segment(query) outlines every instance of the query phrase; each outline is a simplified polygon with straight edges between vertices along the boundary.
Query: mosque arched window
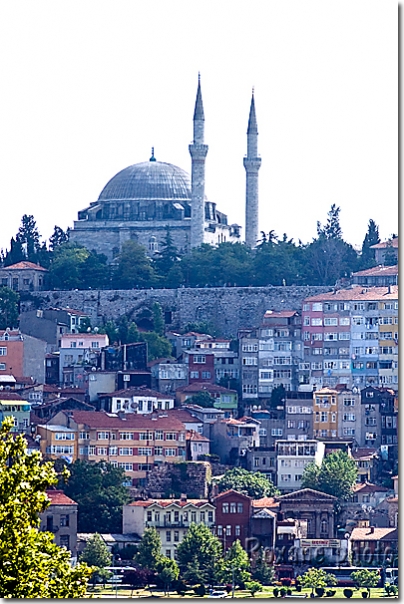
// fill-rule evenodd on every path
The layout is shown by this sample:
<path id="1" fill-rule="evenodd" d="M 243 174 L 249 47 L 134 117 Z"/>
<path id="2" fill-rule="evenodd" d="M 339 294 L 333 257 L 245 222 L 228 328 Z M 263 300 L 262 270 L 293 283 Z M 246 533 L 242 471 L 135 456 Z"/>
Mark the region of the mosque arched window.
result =
<path id="1" fill-rule="evenodd" d="M 155 236 L 151 236 L 148 243 L 149 251 L 150 252 L 154 253 L 158 251 L 158 244 L 157 240 Z"/>

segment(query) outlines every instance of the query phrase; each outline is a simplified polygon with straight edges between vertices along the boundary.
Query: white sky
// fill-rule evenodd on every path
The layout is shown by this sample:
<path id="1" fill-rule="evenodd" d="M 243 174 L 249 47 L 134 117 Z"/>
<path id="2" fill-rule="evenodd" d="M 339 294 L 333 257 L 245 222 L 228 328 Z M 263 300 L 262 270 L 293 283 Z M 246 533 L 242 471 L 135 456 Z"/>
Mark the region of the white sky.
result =
<path id="1" fill-rule="evenodd" d="M 10 239 L 17 231 L 24 213 L 34 215 L 42 237 L 49 238 L 56 223 L 63 228 L 72 227 L 78 211 L 95 201 L 107 181 L 127 165 L 147 160 L 154 145 L 157 159 L 178 165 L 190 172 L 188 146 L 192 137 L 192 117 L 199 70 L 205 111 L 205 141 L 210 146 L 206 162 L 206 193 L 232 221 L 244 226 L 245 176 L 242 160 L 246 150 L 246 132 L 252 85 L 255 92 L 261 158 L 259 229 L 308 241 L 316 235 L 316 220 L 324 222 L 332 202 L 342 207 L 341 220 L 345 239 L 360 246 L 370 217 L 379 224 L 382 239 L 397 231 L 398 180 L 397 157 L 398 65 L 397 2 L 392 0 L 255 0 L 244 1 L 218 0 L 93 0 L 12 1 L 0 5 L 0 187 L 2 201 L 0 247 L 8 248 Z"/>

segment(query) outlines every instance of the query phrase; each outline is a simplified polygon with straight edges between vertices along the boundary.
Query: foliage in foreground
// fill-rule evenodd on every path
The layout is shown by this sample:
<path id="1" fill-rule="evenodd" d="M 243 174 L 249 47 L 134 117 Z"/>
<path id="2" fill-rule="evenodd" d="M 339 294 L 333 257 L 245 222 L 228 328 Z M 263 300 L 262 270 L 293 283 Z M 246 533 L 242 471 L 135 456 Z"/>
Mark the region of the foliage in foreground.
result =
<path id="1" fill-rule="evenodd" d="M 229 489 L 232 489 L 256 499 L 277 494 L 277 490 L 271 481 L 263 474 L 259 472 L 251 472 L 242 468 L 237 467 L 226 471 L 222 478 L 218 483 L 219 491 L 223 492 Z"/>
<path id="2" fill-rule="evenodd" d="M 93 569 L 84 564 L 78 564 L 74 569 L 70 565 L 70 553 L 64 548 L 58 547 L 53 541 L 53 533 L 39 531 L 39 515 L 50 505 L 45 490 L 56 484 L 57 478 L 51 462 L 41 463 L 41 454 L 37 452 L 26 454 L 27 441 L 20 434 L 15 437 L 11 434 L 14 419 L 10 417 L 5 419 L 0 430 L 0 595 L 5 598 L 78 598 L 86 596 L 87 583 Z"/>

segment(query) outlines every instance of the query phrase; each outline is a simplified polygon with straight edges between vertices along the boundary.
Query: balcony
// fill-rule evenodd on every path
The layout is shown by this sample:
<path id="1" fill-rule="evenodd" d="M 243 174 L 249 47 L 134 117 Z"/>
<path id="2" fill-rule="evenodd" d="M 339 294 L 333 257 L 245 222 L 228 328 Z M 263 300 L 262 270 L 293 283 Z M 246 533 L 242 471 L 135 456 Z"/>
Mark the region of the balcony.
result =
<path id="1" fill-rule="evenodd" d="M 163 518 L 164 519 L 158 520 L 147 521 L 144 525 L 148 528 L 152 527 L 157 529 L 158 528 L 167 528 L 171 529 L 184 528 L 189 528 L 192 523 L 204 524 L 209 528 L 215 527 L 215 521 L 202 523 L 197 520 L 180 520 L 176 521 L 172 520 L 171 521 Z"/>

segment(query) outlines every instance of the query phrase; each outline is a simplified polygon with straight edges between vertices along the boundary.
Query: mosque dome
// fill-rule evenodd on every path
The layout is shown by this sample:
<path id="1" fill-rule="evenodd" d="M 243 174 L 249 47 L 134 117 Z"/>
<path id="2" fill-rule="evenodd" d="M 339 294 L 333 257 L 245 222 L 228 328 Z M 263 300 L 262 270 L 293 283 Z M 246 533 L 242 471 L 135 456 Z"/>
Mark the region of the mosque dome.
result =
<path id="1" fill-rule="evenodd" d="M 191 182 L 190 175 L 182 169 L 172 164 L 154 160 L 154 153 L 149 161 L 138 163 L 125 168 L 113 177 L 106 185 L 98 198 L 98 202 L 119 201 L 174 201 L 191 201 Z"/>

